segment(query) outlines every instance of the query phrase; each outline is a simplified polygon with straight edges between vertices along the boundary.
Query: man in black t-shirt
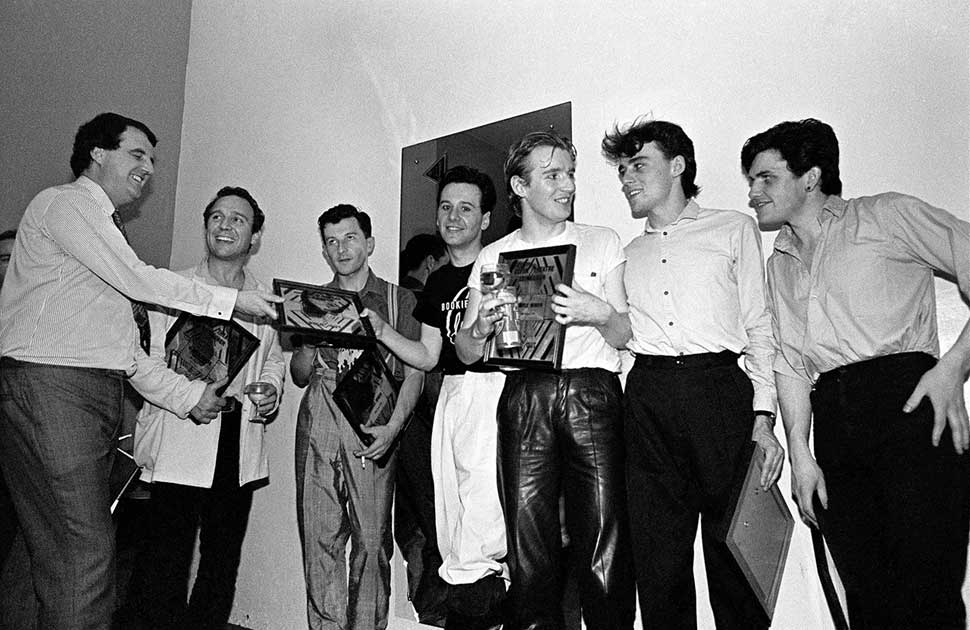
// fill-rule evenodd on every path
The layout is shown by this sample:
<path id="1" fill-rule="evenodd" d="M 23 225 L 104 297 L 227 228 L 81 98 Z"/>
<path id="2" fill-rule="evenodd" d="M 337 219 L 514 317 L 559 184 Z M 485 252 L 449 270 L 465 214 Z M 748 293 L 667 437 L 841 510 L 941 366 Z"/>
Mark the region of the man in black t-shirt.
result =
<path id="1" fill-rule="evenodd" d="M 430 441 L 430 465 L 434 488 L 421 504 L 433 506 L 433 525 L 442 563 L 437 573 L 449 585 L 447 628 L 473 630 L 500 627 L 508 572 L 503 560 L 506 554 L 506 540 L 496 477 L 496 407 L 505 376 L 480 361 L 468 367 L 458 359 L 453 342 L 467 304 L 467 280 L 482 245 L 482 233 L 488 226 L 497 197 L 489 176 L 465 165 L 450 169 L 439 182 L 436 224 L 448 250 L 450 262 L 431 274 L 413 315 L 422 325 L 420 342 L 409 341 L 369 313 L 379 340 L 406 362 L 431 372 L 426 380 L 426 395 L 431 394 L 434 420 Z M 433 393 L 433 383 L 440 383 L 440 395 Z"/>

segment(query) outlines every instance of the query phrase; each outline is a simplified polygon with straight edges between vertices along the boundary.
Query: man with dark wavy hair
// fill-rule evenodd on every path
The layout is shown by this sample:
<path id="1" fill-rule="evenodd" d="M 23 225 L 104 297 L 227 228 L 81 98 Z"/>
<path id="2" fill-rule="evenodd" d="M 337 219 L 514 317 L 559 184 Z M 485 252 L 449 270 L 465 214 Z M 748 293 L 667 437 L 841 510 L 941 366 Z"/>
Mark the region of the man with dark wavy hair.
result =
<path id="1" fill-rule="evenodd" d="M 560 496 L 563 500 L 572 558 L 577 571 L 582 618 L 589 629 L 632 629 L 635 605 L 623 471 L 622 402 L 619 351 L 631 337 L 622 280 L 625 260 L 618 236 L 611 229 L 571 222 L 575 192 L 575 148 L 569 140 L 548 132 L 529 133 L 510 148 L 505 167 L 511 205 L 522 221 L 522 227 L 481 249 L 468 280 L 468 305 L 455 343 L 459 359 L 470 365 L 482 358 L 486 341 L 502 327 L 502 307 L 515 299 L 484 293 L 480 281 L 482 265 L 496 263 L 502 252 L 568 244 L 576 245 L 573 285 L 557 284 L 551 307 L 565 331 L 562 371 L 524 369 L 508 370 L 498 407 L 498 448 L 511 577 L 508 628 L 553 629 L 563 628 Z"/>
<path id="2" fill-rule="evenodd" d="M 147 356 L 151 336 L 143 301 L 225 320 L 234 312 L 276 318 L 271 302 L 281 301 L 271 293 L 209 286 L 143 263 L 128 244 L 117 209 L 139 199 L 154 173 L 155 137 L 145 124 L 114 113 L 103 113 L 79 127 L 70 161 L 76 181 L 44 190 L 31 201 L 22 218 L 0 298 L 0 461 L 5 478 L 18 480 L 9 486 L 30 558 L 34 589 L 40 604 L 40 627 L 64 629 L 108 629 L 115 602 L 114 541 L 108 481 L 123 411 L 125 378 L 148 400 L 169 406 L 177 399 L 177 414 L 184 417 L 201 402 L 205 393 L 157 373 L 167 369 Z"/>
<path id="3" fill-rule="evenodd" d="M 134 459 L 142 467 L 141 480 L 152 485 L 138 554 L 124 611 L 152 630 L 204 630 L 223 627 L 229 619 L 254 490 L 268 482 L 269 470 L 264 439 L 268 417 L 275 411 L 282 393 L 284 362 L 277 331 L 264 319 L 234 317 L 236 323 L 260 340 L 257 348 L 232 382 L 225 382 L 224 401 L 217 416 L 208 423 L 189 422 L 156 405 L 147 402 L 140 411 L 134 433 Z M 183 276 L 212 285 L 242 289 L 260 289 L 264 287 L 247 266 L 252 249 L 261 242 L 265 215 L 251 194 L 242 187 L 222 187 L 203 212 L 203 231 L 206 255 L 200 262 L 179 272 Z M 202 340 L 196 360 L 204 365 L 211 360 L 218 364 L 207 327 L 195 325 L 196 337 Z M 152 311 L 153 329 L 168 330 L 175 324 L 179 313 Z M 190 594 L 188 582 L 197 534 L 200 542 L 198 567 Z M 261 383 L 266 396 L 257 402 L 249 398 L 243 390 L 251 383 Z M 165 338 L 160 334 L 153 341 L 152 356 L 165 357 Z M 222 374 L 227 366 L 219 365 Z"/>
<path id="4" fill-rule="evenodd" d="M 427 408 L 423 415 L 416 414 L 401 445 L 402 453 L 422 465 L 410 467 L 433 480 L 433 489 L 411 479 L 399 481 L 422 491 L 412 493 L 426 532 L 436 538 L 435 557 L 425 556 L 425 563 L 434 562 L 435 576 L 424 575 L 425 588 L 419 588 L 413 601 L 423 622 L 428 611 L 419 606 L 436 590 L 430 576 L 448 583 L 446 630 L 485 630 L 502 626 L 508 572 L 504 560 L 507 548 L 496 476 L 496 440 L 495 411 L 505 378 L 498 369 L 481 361 L 466 366 L 456 355 L 455 342 L 468 301 L 468 281 L 497 200 L 492 178 L 475 168 L 461 165 L 449 169 L 438 183 L 436 226 L 447 248 L 448 262 L 429 276 L 425 292 L 420 296 L 414 316 L 422 323 L 420 341 L 408 340 L 369 313 L 379 339 L 406 361 L 428 372 L 422 401 Z"/>
<path id="5" fill-rule="evenodd" d="M 626 246 L 627 264 L 624 281 L 629 302 L 632 338 L 628 346 L 636 356 L 625 390 L 628 495 L 641 615 L 645 628 L 691 628 L 697 623 L 692 556 L 699 515 L 711 604 L 718 628 L 751 629 L 768 627 L 768 620 L 718 532 L 731 508 L 732 485 L 751 440 L 756 440 L 765 463 L 761 482 L 765 489 L 776 481 L 783 463 L 783 450 L 772 433 L 776 396 L 770 369 L 774 350 L 765 298 L 760 235 L 752 218 L 738 212 L 703 208 L 697 204 L 696 164 L 692 141 L 678 124 L 642 117 L 605 135 L 602 154 L 615 166 L 633 218 L 645 220 L 645 231 Z M 738 367 L 739 354 L 744 356 L 744 371 Z"/>
<path id="6" fill-rule="evenodd" d="M 851 627 L 896 630 L 915 628 L 965 628 L 965 610 L 962 596 L 970 522 L 970 432 L 963 388 L 970 365 L 970 321 L 952 347 L 940 358 L 933 275 L 954 278 L 964 297 L 970 297 L 970 224 L 917 198 L 893 192 L 851 199 L 842 198 L 838 141 L 832 126 L 815 119 L 783 122 L 750 138 L 743 146 L 740 163 L 749 185 L 749 202 L 764 229 L 780 229 L 767 268 L 774 333 L 781 349 L 773 366 L 791 457 L 793 494 L 804 521 L 824 532 L 845 589 Z M 814 455 L 807 442 L 814 420 Z"/>

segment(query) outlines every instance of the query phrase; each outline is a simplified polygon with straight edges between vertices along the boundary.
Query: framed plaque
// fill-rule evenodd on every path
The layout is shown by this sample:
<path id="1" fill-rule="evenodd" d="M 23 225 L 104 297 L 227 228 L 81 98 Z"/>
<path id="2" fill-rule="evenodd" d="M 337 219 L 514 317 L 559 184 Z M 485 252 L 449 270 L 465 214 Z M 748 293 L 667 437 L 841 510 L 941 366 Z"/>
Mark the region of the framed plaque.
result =
<path id="1" fill-rule="evenodd" d="M 516 306 L 521 346 L 509 349 L 497 349 L 493 336 L 485 346 L 485 362 L 492 365 L 505 365 L 532 368 L 559 370 L 561 366 L 565 333 L 565 327 L 557 323 L 551 307 L 556 285 L 560 283 L 571 285 L 576 251 L 576 246 L 572 244 L 500 253 L 499 262 L 507 264 L 509 268 L 508 287 L 516 293 L 517 301 Z"/>
<path id="2" fill-rule="evenodd" d="M 725 541 L 735 559 L 770 620 L 773 614 L 787 558 L 794 527 L 794 520 L 776 483 L 767 491 L 761 490 L 760 481 L 764 455 L 752 440 L 746 454 L 747 466 L 742 480 L 736 490 L 733 513 L 726 526 Z"/>
<path id="3" fill-rule="evenodd" d="M 193 380 L 202 380 L 210 383 L 225 377 L 232 382 L 260 344 L 257 337 L 233 320 L 219 320 L 182 313 L 166 334 L 165 357 L 169 368 Z"/>
<path id="4" fill-rule="evenodd" d="M 340 289 L 300 283 L 278 279 L 273 279 L 274 292 L 284 298 L 284 302 L 276 304 L 278 315 L 278 327 L 283 332 L 311 338 L 317 341 L 328 341 L 343 347 L 364 347 L 377 343 L 369 321 L 361 315 L 363 307 L 356 293 Z"/>
<path id="5" fill-rule="evenodd" d="M 388 423 L 397 401 L 399 385 L 377 348 L 373 346 L 363 350 L 348 370 L 339 376 L 333 394 L 334 400 L 364 445 L 370 445 L 373 441 L 373 437 L 362 430 L 362 427 L 382 426 Z"/>

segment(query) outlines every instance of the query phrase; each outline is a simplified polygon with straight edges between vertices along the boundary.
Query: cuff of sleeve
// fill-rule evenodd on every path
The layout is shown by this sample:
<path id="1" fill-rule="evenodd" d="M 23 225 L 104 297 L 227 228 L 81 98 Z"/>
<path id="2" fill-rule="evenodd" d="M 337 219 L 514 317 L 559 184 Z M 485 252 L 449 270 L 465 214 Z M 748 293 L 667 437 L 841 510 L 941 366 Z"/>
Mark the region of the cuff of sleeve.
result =
<path id="1" fill-rule="evenodd" d="M 777 408 L 776 403 L 776 397 L 773 392 L 758 392 L 756 389 L 753 399 L 753 410 L 761 410 L 774 412 Z"/>
<path id="2" fill-rule="evenodd" d="M 226 320 L 231 318 L 234 309 L 238 291 L 232 288 L 211 286 L 210 289 L 212 292 L 212 298 L 206 310 L 206 316 L 217 319 Z"/>
<path id="3" fill-rule="evenodd" d="M 201 399 L 207 385 L 204 381 L 191 381 L 188 385 L 188 391 L 178 409 L 171 410 L 181 419 L 186 419 L 191 411 L 198 403 Z"/>

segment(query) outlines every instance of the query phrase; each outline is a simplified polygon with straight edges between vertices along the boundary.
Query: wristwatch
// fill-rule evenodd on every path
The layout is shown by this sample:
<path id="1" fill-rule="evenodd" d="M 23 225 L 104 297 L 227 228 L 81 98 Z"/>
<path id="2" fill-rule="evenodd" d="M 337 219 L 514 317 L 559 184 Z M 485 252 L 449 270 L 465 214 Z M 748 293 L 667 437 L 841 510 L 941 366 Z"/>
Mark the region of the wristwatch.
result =
<path id="1" fill-rule="evenodd" d="M 770 422 L 770 426 L 773 428 L 775 424 L 776 419 L 776 415 L 774 412 L 765 410 L 755 410 L 754 412 L 755 416 L 762 415 L 767 416 Z"/>

